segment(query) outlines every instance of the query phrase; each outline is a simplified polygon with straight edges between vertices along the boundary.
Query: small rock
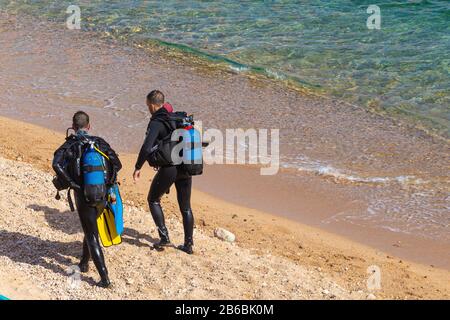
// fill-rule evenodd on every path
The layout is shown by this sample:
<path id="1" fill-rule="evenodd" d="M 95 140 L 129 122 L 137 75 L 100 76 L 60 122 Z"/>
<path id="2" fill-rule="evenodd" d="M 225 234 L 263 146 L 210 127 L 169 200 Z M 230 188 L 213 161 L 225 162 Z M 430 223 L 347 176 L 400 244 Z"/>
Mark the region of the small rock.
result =
<path id="1" fill-rule="evenodd" d="M 369 300 L 375 300 L 378 298 L 373 294 L 372 293 L 368 295 L 367 298 Z"/>
<path id="2" fill-rule="evenodd" d="M 215 237 L 227 242 L 233 243 L 236 239 L 235 235 L 229 231 L 222 228 L 216 228 L 214 232 Z"/>
<path id="3" fill-rule="evenodd" d="M 18 161 L 23 161 L 23 158 L 20 156 L 19 156 L 15 159 Z"/>
<path id="4" fill-rule="evenodd" d="M 324 289 L 323 291 L 322 289 L 322 294 L 327 295 L 331 294 L 330 293 L 330 291 L 326 289 Z"/>

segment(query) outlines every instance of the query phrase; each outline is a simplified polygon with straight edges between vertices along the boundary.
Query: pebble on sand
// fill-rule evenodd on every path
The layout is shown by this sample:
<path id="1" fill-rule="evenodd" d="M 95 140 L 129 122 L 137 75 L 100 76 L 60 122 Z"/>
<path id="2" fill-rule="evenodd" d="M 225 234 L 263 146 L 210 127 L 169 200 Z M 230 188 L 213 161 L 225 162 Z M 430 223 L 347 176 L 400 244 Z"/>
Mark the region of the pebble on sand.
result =
<path id="1" fill-rule="evenodd" d="M 216 228 L 214 232 L 215 237 L 219 238 L 221 240 L 232 243 L 235 242 L 236 238 L 234 234 L 229 231 L 222 228 Z"/>

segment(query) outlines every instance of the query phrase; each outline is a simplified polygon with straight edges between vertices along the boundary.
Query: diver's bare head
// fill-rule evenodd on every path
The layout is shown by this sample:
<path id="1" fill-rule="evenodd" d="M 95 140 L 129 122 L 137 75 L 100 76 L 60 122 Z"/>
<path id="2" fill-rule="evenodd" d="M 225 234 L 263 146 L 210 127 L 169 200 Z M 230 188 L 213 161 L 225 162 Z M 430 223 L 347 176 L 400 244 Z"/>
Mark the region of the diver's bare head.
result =
<path id="1" fill-rule="evenodd" d="M 90 129 L 90 125 L 89 116 L 88 114 L 82 111 L 79 111 L 74 114 L 73 119 L 72 128 L 76 131 L 82 130 L 87 131 Z"/>
<path id="2" fill-rule="evenodd" d="M 146 102 L 150 113 L 153 114 L 160 109 L 164 105 L 165 101 L 165 97 L 163 93 L 158 90 L 154 90 L 148 94 L 147 97 Z"/>

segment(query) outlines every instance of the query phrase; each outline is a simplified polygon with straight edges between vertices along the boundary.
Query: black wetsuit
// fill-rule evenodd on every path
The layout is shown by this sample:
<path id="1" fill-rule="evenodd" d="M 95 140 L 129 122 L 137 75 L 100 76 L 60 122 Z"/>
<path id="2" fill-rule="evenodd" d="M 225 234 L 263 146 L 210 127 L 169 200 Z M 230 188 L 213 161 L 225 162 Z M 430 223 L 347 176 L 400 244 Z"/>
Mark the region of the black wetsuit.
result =
<path id="1" fill-rule="evenodd" d="M 191 208 L 191 199 L 192 177 L 183 170 L 181 166 L 166 166 L 159 169 L 152 182 L 148 196 L 148 202 L 152 216 L 157 227 L 162 242 L 170 242 L 167 228 L 166 228 L 164 216 L 160 201 L 163 195 L 169 191 L 170 188 L 174 183 L 176 188 L 179 207 L 183 218 L 183 222 L 185 237 L 185 246 L 193 246 L 193 236 L 194 220 Z M 154 121 L 159 118 L 163 119 L 168 117 L 169 113 L 164 107 L 153 114 L 147 130 L 146 138 L 139 154 L 135 167 L 139 171 L 148 159 L 151 150 L 156 143 L 170 134 L 169 129 L 160 121 Z"/>
<path id="2" fill-rule="evenodd" d="M 54 154 L 53 167 L 59 178 L 65 180 L 75 190 L 75 201 L 81 224 L 84 233 L 83 250 L 80 267 L 86 268 L 91 257 L 103 281 L 109 282 L 108 277 L 108 272 L 105 263 L 103 254 L 98 237 L 97 218 L 98 214 L 102 212 L 102 208 L 89 206 L 86 202 L 83 192 L 83 184 L 82 177 L 77 174 L 74 165 L 66 165 L 76 158 L 74 150 L 79 140 L 78 136 L 72 134 L 67 140 Z M 82 134 L 90 140 L 94 141 L 100 150 L 106 154 L 110 160 L 108 164 L 109 179 L 108 184 L 113 185 L 116 181 L 117 174 L 122 167 L 120 160 L 115 152 L 106 141 L 99 137 L 89 136 L 85 133 L 80 132 L 77 134 Z"/>

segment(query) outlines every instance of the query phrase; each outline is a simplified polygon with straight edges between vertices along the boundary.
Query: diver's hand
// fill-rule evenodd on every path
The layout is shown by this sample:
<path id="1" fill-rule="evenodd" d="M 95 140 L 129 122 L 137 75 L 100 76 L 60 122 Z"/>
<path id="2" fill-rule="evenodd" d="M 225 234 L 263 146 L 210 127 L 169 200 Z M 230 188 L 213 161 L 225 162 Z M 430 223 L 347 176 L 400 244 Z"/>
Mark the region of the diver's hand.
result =
<path id="1" fill-rule="evenodd" d="M 140 175 L 141 171 L 136 169 L 133 174 L 133 178 L 136 183 L 140 178 Z"/>

